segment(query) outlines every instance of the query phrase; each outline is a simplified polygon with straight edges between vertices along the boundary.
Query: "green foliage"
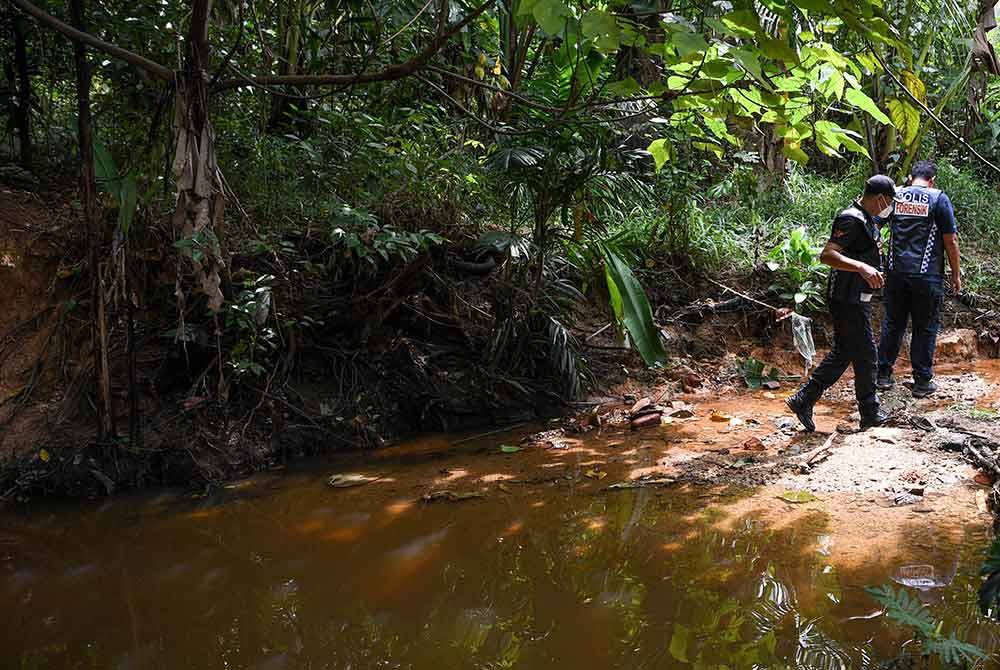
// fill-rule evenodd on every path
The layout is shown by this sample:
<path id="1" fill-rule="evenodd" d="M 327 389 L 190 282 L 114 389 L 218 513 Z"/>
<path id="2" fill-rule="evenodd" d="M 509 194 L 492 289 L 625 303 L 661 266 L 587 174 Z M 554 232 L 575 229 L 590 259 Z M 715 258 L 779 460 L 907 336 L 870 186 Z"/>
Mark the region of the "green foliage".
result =
<path id="1" fill-rule="evenodd" d="M 812 246 L 808 239 L 807 233 L 804 227 L 794 228 L 786 238 L 769 253 L 767 265 L 768 269 L 778 274 L 778 279 L 771 288 L 780 292 L 782 299 L 793 302 L 797 311 L 817 307 L 821 304 L 824 269 L 825 267 L 819 259 L 819 250 Z"/>
<path id="2" fill-rule="evenodd" d="M 780 379 L 780 371 L 774 367 L 767 369 L 764 363 L 753 357 L 749 357 L 740 364 L 740 373 L 749 389 L 755 390 L 761 388 L 767 381 L 776 381 Z"/>
<path id="3" fill-rule="evenodd" d="M 399 230 L 389 225 L 380 225 L 377 219 L 369 212 L 344 205 L 336 213 L 331 220 L 329 235 L 331 243 L 336 247 L 341 248 L 343 257 L 367 266 L 371 269 L 377 269 L 381 263 L 408 263 L 416 259 L 419 255 L 444 242 L 444 237 L 426 230 L 411 232 Z"/>
<path id="4" fill-rule="evenodd" d="M 118 210 L 118 225 L 123 235 L 128 237 L 137 206 L 137 184 L 135 175 L 130 172 L 121 175 L 118 167 L 111 154 L 102 142 L 96 139 L 93 143 L 95 176 L 98 184 L 103 190 L 114 197 Z"/>
<path id="5" fill-rule="evenodd" d="M 225 318 L 227 328 L 236 335 L 236 341 L 230 350 L 229 366 L 237 377 L 248 376 L 259 377 L 267 371 L 263 361 L 279 349 L 280 336 L 276 327 L 277 319 L 273 318 L 273 290 L 274 276 L 266 274 L 255 277 L 251 276 L 244 279 L 241 288 L 225 307 Z"/>
<path id="6" fill-rule="evenodd" d="M 941 632 L 943 622 L 935 620 L 930 611 L 918 600 L 911 598 L 905 589 L 894 590 L 893 585 L 869 586 L 865 590 L 872 598 L 885 607 L 885 613 L 888 618 L 911 630 L 915 638 L 922 645 L 924 654 L 937 656 L 948 667 L 967 667 L 985 658 L 985 653 L 975 645 L 956 639 L 954 632 L 946 636 Z"/>
<path id="7" fill-rule="evenodd" d="M 612 249 L 605 247 L 606 271 L 607 285 L 616 321 L 625 327 L 640 354 L 647 365 L 651 366 L 666 363 L 666 356 L 658 329 L 654 322 L 651 308 L 644 290 L 626 263 Z"/>

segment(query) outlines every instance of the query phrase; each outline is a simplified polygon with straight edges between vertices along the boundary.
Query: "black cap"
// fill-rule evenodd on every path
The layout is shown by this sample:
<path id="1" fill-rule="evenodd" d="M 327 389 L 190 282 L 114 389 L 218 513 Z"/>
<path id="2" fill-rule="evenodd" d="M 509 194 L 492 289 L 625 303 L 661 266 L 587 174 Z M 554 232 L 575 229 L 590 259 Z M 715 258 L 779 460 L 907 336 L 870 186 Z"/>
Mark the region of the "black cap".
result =
<path id="1" fill-rule="evenodd" d="M 869 178 L 866 183 L 864 193 L 865 196 L 876 195 L 886 195 L 894 198 L 896 192 L 895 183 L 889 176 L 878 174 Z"/>

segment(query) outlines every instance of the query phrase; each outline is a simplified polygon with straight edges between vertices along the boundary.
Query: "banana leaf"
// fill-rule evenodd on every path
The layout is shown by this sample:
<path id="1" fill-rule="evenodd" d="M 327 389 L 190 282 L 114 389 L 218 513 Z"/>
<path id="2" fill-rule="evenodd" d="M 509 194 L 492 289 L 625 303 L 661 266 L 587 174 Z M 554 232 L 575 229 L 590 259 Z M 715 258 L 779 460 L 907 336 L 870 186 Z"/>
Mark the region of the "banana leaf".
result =
<path id="1" fill-rule="evenodd" d="M 604 246 L 606 276 L 615 316 L 623 322 L 636 348 L 648 366 L 666 363 L 666 354 L 661 341 L 659 331 L 654 322 L 651 308 L 646 293 L 626 263 L 610 248 Z"/>

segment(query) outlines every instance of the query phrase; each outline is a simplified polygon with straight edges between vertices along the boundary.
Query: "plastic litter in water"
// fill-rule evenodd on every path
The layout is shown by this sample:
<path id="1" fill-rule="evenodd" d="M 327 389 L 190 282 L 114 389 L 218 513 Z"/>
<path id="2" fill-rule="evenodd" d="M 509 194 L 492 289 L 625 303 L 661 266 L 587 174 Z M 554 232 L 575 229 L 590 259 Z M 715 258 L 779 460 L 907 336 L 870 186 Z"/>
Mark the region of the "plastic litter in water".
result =
<path id="1" fill-rule="evenodd" d="M 931 565 L 910 565 L 899 567 L 891 579 L 896 582 L 902 585 L 920 590 L 926 590 L 934 588 L 939 588 L 947 585 L 947 583 L 937 579 L 935 575 L 935 568 Z"/>

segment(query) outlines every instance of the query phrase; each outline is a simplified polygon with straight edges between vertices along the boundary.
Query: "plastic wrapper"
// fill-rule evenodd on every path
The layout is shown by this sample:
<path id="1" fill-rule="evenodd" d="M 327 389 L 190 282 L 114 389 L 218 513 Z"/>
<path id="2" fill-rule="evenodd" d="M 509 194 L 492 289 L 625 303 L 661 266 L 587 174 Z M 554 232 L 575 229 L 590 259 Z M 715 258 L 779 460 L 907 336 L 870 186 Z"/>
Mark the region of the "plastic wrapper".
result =
<path id="1" fill-rule="evenodd" d="M 796 313 L 792 313 L 790 317 L 795 348 L 805 361 L 805 374 L 807 374 L 812 366 L 816 353 L 815 347 L 812 334 L 812 320 Z"/>

